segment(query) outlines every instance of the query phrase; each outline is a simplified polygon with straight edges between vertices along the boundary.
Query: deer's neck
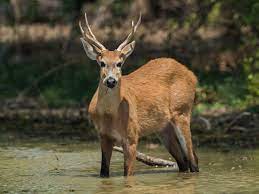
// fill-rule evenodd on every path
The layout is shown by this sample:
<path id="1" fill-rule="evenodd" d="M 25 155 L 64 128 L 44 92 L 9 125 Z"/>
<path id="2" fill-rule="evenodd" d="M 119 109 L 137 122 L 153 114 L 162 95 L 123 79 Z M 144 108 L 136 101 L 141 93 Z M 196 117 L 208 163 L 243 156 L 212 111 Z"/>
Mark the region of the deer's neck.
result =
<path id="1" fill-rule="evenodd" d="M 121 91 L 120 87 L 121 87 L 120 81 L 115 87 L 115 88 L 110 89 L 105 86 L 104 86 L 100 81 L 98 89 L 98 94 L 97 109 L 99 113 L 104 114 L 117 114 L 118 110 L 121 100 Z"/>

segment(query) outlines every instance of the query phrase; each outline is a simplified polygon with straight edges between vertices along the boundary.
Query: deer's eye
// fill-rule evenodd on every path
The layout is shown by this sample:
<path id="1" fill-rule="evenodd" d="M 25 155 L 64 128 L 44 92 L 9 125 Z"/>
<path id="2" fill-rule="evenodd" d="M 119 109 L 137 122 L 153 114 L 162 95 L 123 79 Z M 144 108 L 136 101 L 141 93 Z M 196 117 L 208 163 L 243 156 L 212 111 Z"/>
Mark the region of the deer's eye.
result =
<path id="1" fill-rule="evenodd" d="M 100 62 L 100 65 L 102 68 L 106 66 L 107 65 L 103 62 Z"/>
<path id="2" fill-rule="evenodd" d="M 115 65 L 120 68 L 121 66 L 122 68 L 122 63 L 120 62 Z"/>

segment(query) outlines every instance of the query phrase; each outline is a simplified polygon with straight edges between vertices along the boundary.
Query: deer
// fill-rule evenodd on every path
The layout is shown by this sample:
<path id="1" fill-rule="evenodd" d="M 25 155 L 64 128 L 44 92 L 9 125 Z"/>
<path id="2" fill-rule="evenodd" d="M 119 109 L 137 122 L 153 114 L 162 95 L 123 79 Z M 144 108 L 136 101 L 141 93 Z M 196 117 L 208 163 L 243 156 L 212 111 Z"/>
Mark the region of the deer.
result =
<path id="1" fill-rule="evenodd" d="M 122 146 L 124 158 L 124 176 L 133 176 L 136 157 L 136 152 L 139 138 L 154 133 L 160 133 L 165 147 L 176 161 L 180 172 L 199 172 L 198 159 L 193 147 L 190 125 L 192 109 L 194 102 L 197 79 L 193 72 L 185 66 L 171 58 L 158 58 L 151 60 L 133 72 L 127 75 L 122 75 L 122 68 L 125 61 L 133 52 L 135 45 L 134 37 L 137 29 L 141 21 L 141 12 L 136 25 L 133 20 L 131 23 L 131 31 L 123 42 L 119 45 L 117 49 L 112 51 L 107 49 L 97 40 L 90 27 L 86 12 L 85 17 L 86 30 L 82 26 L 81 21 L 79 21 L 79 25 L 82 35 L 80 39 L 86 54 L 90 59 L 96 61 L 100 68 L 100 74 L 98 87 L 88 107 L 88 111 L 90 119 L 99 133 L 101 148 L 101 162 L 100 177 L 109 177 L 110 173 L 110 163 L 112 154 L 113 146 L 118 145 Z"/>

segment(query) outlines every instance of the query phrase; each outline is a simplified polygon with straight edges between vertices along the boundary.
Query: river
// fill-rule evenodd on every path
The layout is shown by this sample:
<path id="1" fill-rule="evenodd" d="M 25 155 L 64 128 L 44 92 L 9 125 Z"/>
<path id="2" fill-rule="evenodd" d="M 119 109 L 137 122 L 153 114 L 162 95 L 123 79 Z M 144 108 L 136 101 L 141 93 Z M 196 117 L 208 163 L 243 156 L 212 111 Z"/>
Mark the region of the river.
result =
<path id="1" fill-rule="evenodd" d="M 179 173 L 169 168 L 160 168 L 150 167 L 136 161 L 135 176 L 126 179 L 123 175 L 123 158 L 122 154 L 114 152 L 112 157 L 111 168 L 111 178 L 99 178 L 100 158 L 100 151 L 98 143 L 89 143 L 62 141 L 58 142 L 46 141 L 16 141 L 14 142 L 5 142 L 0 144 L 0 193 L 124 193 L 207 193 L 259 193 L 259 149 L 251 150 L 239 149 L 225 150 L 209 149 L 202 148 L 198 150 L 200 173 Z M 162 145 L 149 150 L 146 146 L 142 145 L 139 150 L 152 156 L 160 157 L 166 159 L 171 159 L 169 155 Z"/>

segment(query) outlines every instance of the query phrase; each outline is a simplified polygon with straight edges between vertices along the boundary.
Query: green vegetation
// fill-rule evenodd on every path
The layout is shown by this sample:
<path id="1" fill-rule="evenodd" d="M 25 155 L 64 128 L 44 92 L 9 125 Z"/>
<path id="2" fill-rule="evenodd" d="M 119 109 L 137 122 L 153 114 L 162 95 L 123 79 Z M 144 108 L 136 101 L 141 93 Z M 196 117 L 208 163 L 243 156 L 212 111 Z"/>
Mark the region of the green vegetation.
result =
<path id="1" fill-rule="evenodd" d="M 215 110 L 225 108 L 226 110 L 241 109 L 258 105 L 259 93 L 259 14 L 259 4 L 257 0 L 239 1 L 230 0 L 224 1 L 206 0 L 197 4 L 195 1 L 185 1 L 181 4 L 170 4 L 166 6 L 164 1 L 129 1 L 114 1 L 110 4 L 105 1 L 85 1 L 81 0 L 73 1 L 64 0 L 58 1 L 60 6 L 53 10 L 46 11 L 40 1 L 33 1 L 23 8 L 21 12 L 25 10 L 25 14 L 16 22 L 18 24 L 27 24 L 31 26 L 40 22 L 44 24 L 54 25 L 65 24 L 72 28 L 71 37 L 67 37 L 68 47 L 63 54 L 61 50 L 65 44 L 63 39 L 57 39 L 46 41 L 40 39 L 35 42 L 19 39 L 21 42 L 11 42 L 0 41 L 0 100 L 13 99 L 22 93 L 29 97 L 33 97 L 42 101 L 50 107 L 61 107 L 88 104 L 98 84 L 98 68 L 95 62 L 89 61 L 85 55 L 78 40 L 79 34 L 75 18 L 79 18 L 86 5 L 89 14 L 96 17 L 109 16 L 102 24 L 110 32 L 109 36 L 115 37 L 111 28 L 107 24 L 116 17 L 116 25 L 123 26 L 126 17 L 136 15 L 134 11 L 145 10 L 142 25 L 142 33 L 133 57 L 126 63 L 135 64 L 124 67 L 124 72 L 129 73 L 146 62 L 151 58 L 162 56 L 170 56 L 186 64 L 190 64 L 190 68 L 195 71 L 199 78 L 199 84 L 197 96 L 196 114 L 209 110 Z M 151 42 L 146 44 L 143 37 L 150 34 L 150 28 L 156 20 L 157 29 L 161 29 L 169 34 L 168 41 L 164 42 L 161 48 Z M 213 32 L 224 31 L 220 35 L 205 39 L 199 36 L 200 29 L 205 37 L 212 32 L 206 29 L 211 27 Z M 5 15 L 8 24 L 14 24 L 16 10 L 13 17 L 9 17 L 12 12 L 8 10 Z M 226 52 L 230 51 L 233 63 L 223 59 L 218 60 Z M 198 66 L 194 64 L 193 59 L 199 55 L 201 59 Z M 67 64 L 52 72 L 48 72 L 62 64 Z M 222 60 L 227 67 L 223 71 L 221 67 Z M 179 39 L 174 32 L 183 32 Z M 104 40 L 108 48 L 111 44 L 108 40 Z M 3 2 L 14 7 L 9 0 Z M 107 7 L 99 10 L 102 5 Z M 78 61 L 68 62 L 74 59 Z M 136 6 L 146 6 L 141 8 Z"/>

